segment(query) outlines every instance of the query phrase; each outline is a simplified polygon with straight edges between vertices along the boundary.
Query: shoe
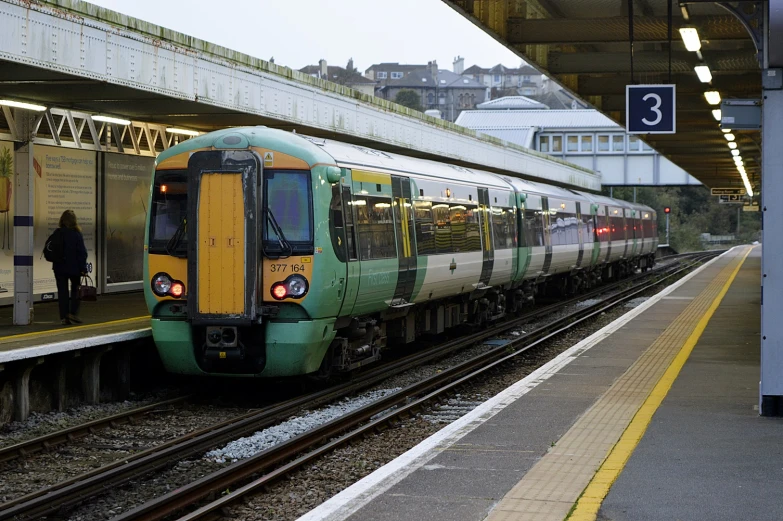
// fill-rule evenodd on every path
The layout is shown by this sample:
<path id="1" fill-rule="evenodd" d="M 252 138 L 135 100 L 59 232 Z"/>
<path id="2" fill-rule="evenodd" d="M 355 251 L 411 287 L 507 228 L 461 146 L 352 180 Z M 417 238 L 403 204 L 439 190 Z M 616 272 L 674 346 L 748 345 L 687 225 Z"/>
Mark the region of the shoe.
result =
<path id="1" fill-rule="evenodd" d="M 71 321 L 69 319 L 65 318 L 66 319 L 62 319 L 61 322 L 62 325 L 71 325 Z"/>
<path id="2" fill-rule="evenodd" d="M 67 320 L 69 320 L 69 321 L 77 324 L 81 324 L 82 322 L 83 321 L 76 316 L 77 315 L 69 314 Z"/>

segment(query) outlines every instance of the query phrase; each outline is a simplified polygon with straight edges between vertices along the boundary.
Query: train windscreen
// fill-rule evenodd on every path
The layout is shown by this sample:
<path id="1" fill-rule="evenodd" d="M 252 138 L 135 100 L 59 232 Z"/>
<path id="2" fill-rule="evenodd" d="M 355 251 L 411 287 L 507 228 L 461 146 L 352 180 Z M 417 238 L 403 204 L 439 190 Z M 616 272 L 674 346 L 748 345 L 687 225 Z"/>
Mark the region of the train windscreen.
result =
<path id="1" fill-rule="evenodd" d="M 278 171 L 264 170 L 264 183 L 263 248 L 266 255 L 270 256 L 313 253 L 313 227 L 312 194 L 309 171 Z"/>
<path id="2" fill-rule="evenodd" d="M 183 170 L 164 170 L 156 173 L 152 196 L 149 242 L 149 254 L 165 254 L 184 257 L 187 252 L 187 172 Z"/>

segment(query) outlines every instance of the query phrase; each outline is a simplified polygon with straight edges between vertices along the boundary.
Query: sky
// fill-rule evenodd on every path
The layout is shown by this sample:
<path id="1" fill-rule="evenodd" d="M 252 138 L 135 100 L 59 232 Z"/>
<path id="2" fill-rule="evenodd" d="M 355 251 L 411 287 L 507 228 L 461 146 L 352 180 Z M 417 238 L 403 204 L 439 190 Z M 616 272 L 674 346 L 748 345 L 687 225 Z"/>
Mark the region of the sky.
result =
<path id="1" fill-rule="evenodd" d="M 91 3 L 259 58 L 267 60 L 274 57 L 275 63 L 296 69 L 315 64 L 322 58 L 330 65 L 344 66 L 353 57 L 355 67 L 362 73 L 374 63 L 389 62 L 424 64 L 435 59 L 441 69 L 452 69 L 453 58 L 459 55 L 465 58 L 465 68 L 475 64 L 486 67 L 501 63 L 510 67 L 518 67 L 522 60 L 440 0 L 397 0 L 390 2 L 375 0 L 235 0 L 225 4 L 211 0 L 93 0 Z"/>

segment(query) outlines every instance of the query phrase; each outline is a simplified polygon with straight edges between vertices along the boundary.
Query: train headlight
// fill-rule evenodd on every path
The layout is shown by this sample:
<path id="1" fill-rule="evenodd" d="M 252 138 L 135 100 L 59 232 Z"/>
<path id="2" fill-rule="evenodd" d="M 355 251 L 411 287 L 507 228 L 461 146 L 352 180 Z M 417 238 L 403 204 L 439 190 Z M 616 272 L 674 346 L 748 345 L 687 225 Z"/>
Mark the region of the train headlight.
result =
<path id="1" fill-rule="evenodd" d="M 274 283 L 271 289 L 272 297 L 278 300 L 282 300 L 286 298 L 293 298 L 298 299 L 305 296 L 309 288 L 308 282 L 302 275 L 291 275 L 283 281 Z"/>
<path id="2" fill-rule="evenodd" d="M 154 293 L 159 296 L 167 296 L 172 286 L 172 279 L 168 274 L 164 273 L 158 273 L 153 277 L 152 282 L 152 288 Z"/>
<path id="3" fill-rule="evenodd" d="M 307 292 L 308 286 L 307 280 L 303 277 L 298 275 L 294 275 L 287 279 L 288 284 L 288 292 L 291 297 L 296 298 L 300 298 L 304 296 Z"/>

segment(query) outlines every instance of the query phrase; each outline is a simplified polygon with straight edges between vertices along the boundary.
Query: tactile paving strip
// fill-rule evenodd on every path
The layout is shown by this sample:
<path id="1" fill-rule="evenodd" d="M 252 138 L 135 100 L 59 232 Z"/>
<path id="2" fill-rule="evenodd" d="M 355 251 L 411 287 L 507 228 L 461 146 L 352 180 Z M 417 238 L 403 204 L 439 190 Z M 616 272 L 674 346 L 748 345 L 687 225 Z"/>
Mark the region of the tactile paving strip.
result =
<path id="1" fill-rule="evenodd" d="M 501 501 L 490 514 L 486 521 L 561 521 L 568 515 L 599 469 L 651 392 L 746 256 L 749 248 L 738 248 L 727 255 L 734 256 L 707 286 L 650 346 L 640 357 L 574 425 Z M 600 504 L 602 498 L 594 498 Z M 622 443 L 631 443 L 623 438 Z"/>

